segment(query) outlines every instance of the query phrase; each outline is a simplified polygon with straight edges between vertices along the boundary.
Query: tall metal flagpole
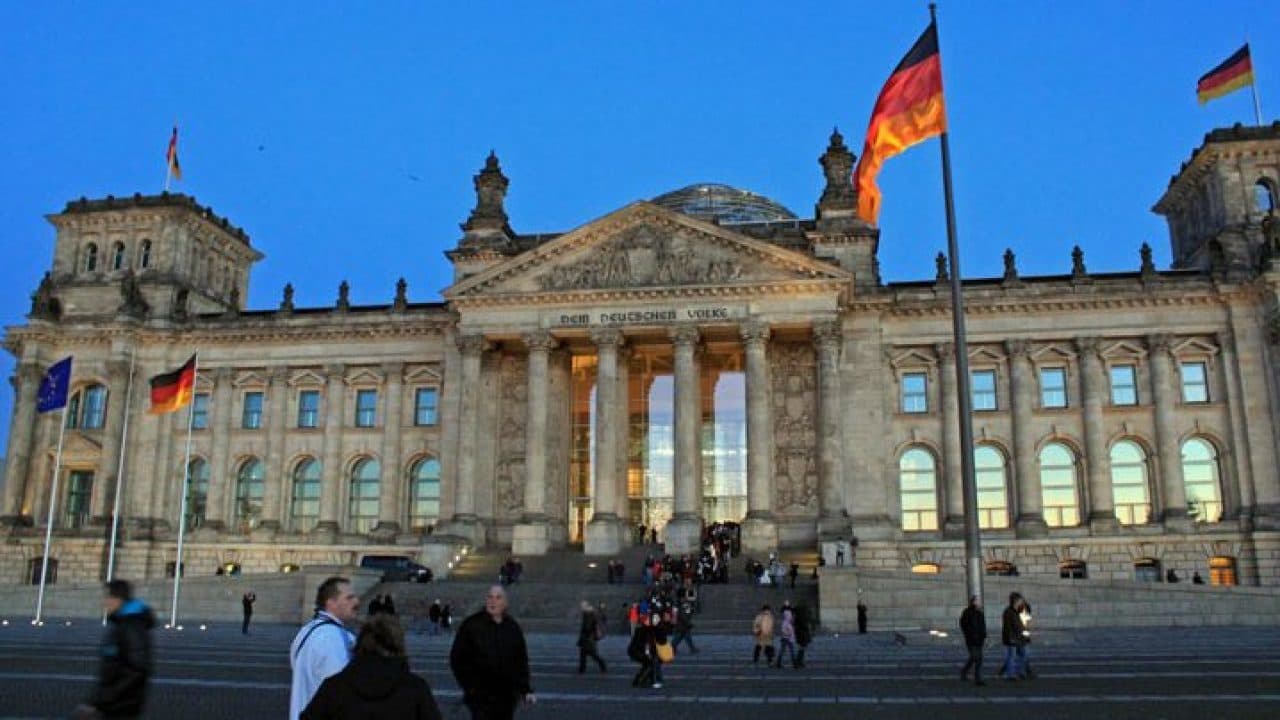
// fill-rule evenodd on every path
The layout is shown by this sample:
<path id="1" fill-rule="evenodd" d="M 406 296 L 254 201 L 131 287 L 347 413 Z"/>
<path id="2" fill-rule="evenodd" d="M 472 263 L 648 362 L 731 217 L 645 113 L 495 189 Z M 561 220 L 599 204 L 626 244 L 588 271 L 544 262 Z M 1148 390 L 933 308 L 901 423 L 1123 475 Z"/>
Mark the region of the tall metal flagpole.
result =
<path id="1" fill-rule="evenodd" d="M 47 580 L 52 531 L 55 513 L 55 509 L 63 443 L 65 434 L 67 410 L 69 403 L 64 399 L 60 421 L 59 437 L 56 451 L 51 484 L 44 545 L 39 586 L 35 616 L 33 623 L 38 625 L 42 621 L 43 602 Z"/>
<path id="2" fill-rule="evenodd" d="M 106 579 L 109 583 L 114 577 L 114 569 L 121 498 L 121 490 L 123 483 L 132 394 L 132 386 L 135 374 L 136 350 L 131 355 L 130 367 L 125 398 L 124 415 L 124 420 L 119 447 L 119 455 L 115 489 L 114 494 L 109 552 Z"/>
<path id="3" fill-rule="evenodd" d="M 180 585 L 183 572 L 183 547 L 185 531 L 191 448 L 194 411 L 194 387 L 199 365 L 197 352 L 194 356 L 192 397 L 189 402 L 188 427 L 181 496 L 178 534 L 171 610 L 169 628 L 177 628 L 177 613 Z"/>
<path id="4" fill-rule="evenodd" d="M 977 499 L 972 422 L 972 409 L 963 298 L 950 162 L 948 131 L 940 135 L 950 270 L 950 287 L 952 300 L 956 379 L 959 407 L 963 507 L 964 513 L 967 596 L 983 598 L 983 573 L 980 537 L 977 516 Z M 936 4 L 930 3 L 929 8 L 936 34 Z"/>

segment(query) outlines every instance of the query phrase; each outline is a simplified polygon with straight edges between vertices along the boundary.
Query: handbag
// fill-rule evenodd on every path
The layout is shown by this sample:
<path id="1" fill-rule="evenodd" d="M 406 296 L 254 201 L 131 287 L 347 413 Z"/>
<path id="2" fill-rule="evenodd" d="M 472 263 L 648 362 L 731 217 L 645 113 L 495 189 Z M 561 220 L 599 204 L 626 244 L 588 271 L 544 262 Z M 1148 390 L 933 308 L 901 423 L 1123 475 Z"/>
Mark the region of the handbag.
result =
<path id="1" fill-rule="evenodd" d="M 665 663 L 669 663 L 673 661 L 674 657 L 674 651 L 669 642 L 662 642 L 656 644 L 657 657 L 660 662 Z"/>

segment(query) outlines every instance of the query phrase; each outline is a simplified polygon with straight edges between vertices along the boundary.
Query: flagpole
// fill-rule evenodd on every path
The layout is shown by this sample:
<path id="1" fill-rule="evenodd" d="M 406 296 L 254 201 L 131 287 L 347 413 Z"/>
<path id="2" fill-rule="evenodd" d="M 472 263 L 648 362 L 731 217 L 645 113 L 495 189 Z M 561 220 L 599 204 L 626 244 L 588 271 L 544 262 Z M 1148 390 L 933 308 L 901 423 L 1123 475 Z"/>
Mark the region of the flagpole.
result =
<path id="1" fill-rule="evenodd" d="M 983 598 L 983 573 L 980 536 L 977 518 L 977 499 L 972 421 L 972 408 L 964 310 L 949 148 L 949 133 L 945 131 L 940 134 L 950 272 L 950 285 L 952 306 L 955 361 L 960 425 L 962 489 L 964 514 L 967 597 Z M 936 4 L 929 3 L 929 11 L 936 31 Z"/>
<path id="2" fill-rule="evenodd" d="M 68 402 L 64 399 L 60 421 L 59 437 L 56 451 L 51 484 L 40 579 L 35 616 L 33 624 L 37 625 L 42 621 L 43 603 L 47 581 L 47 575 L 51 545 L 51 538 L 57 494 L 61 456 L 66 426 Z"/>
<path id="3" fill-rule="evenodd" d="M 1257 126 L 1261 127 L 1263 123 L 1257 86 L 1256 72 L 1251 83 L 1250 83 L 1254 107 L 1256 124 Z"/>
<path id="4" fill-rule="evenodd" d="M 192 436 L 194 413 L 194 392 L 195 380 L 198 376 L 198 351 L 193 355 L 192 396 L 189 401 L 188 428 L 181 494 L 178 535 L 170 620 L 170 628 L 177 628 L 177 613 L 180 583 L 183 573 L 183 549 L 185 530 Z"/>
<path id="5" fill-rule="evenodd" d="M 132 387 L 135 374 L 136 350 L 131 355 L 130 367 L 125 398 L 124 415 L 124 420 L 119 447 L 119 455 L 114 496 L 107 572 L 106 579 L 109 583 L 114 577 L 114 569 L 121 497 L 121 488 L 123 483 L 132 394 Z"/>

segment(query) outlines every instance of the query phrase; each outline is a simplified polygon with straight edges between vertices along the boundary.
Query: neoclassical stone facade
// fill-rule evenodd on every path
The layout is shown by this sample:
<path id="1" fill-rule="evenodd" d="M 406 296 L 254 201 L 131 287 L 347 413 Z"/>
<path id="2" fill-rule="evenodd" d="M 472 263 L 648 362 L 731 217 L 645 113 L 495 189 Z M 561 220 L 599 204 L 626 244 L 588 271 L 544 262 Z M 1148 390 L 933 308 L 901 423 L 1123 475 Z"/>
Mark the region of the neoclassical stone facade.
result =
<path id="1" fill-rule="evenodd" d="M 210 572 L 227 562 L 258 573 L 395 552 L 442 563 L 463 544 L 535 554 L 569 546 L 595 556 L 616 553 L 644 523 L 674 552 L 695 551 L 709 522 L 738 522 L 747 553 L 854 542 L 861 566 L 958 573 L 962 561 L 959 412 L 945 260 L 930 281 L 882 283 L 877 270 L 879 229 L 856 219 L 851 154 L 837 132 L 820 160 L 827 182 L 812 219 L 799 219 L 771 200 L 722 186 L 696 186 L 622 208 L 569 232 L 533 235 L 513 232 L 503 205 L 509 182 L 492 154 L 475 180 L 477 202 L 450 257 L 456 278 L 440 303 L 410 303 L 402 280 L 390 305 L 352 306 L 343 285 L 332 308 L 295 308 L 288 286 L 277 309 L 243 310 L 250 265 L 261 257 L 244 233 L 184 195 L 76 200 L 50 219 L 57 231 L 52 269 L 35 291 L 28 324 L 7 329 L 5 345 L 19 359 L 1 515 L 10 541 L 0 559 L 0 578 L 28 582 L 40 552 L 60 416 L 35 413 L 36 385 L 50 362 L 74 354 L 73 390 L 54 517 L 54 555 L 62 581 L 100 578 L 116 485 L 122 482 L 120 572 L 137 578 L 171 573 L 184 474 L 189 474 L 187 572 Z M 1280 329 L 1279 126 L 1213 131 L 1154 208 L 1169 219 L 1175 268 L 1159 272 L 1144 245 L 1135 272 L 1091 274 L 1077 249 L 1068 275 L 1022 278 L 1009 252 L 1003 278 L 965 280 L 980 516 L 989 571 L 1147 580 L 1171 569 L 1217 582 L 1280 585 Z M 200 365 L 194 414 L 146 415 L 146 378 L 177 366 L 197 350 Z M 191 464 L 183 467 L 187 421 L 194 421 Z"/>

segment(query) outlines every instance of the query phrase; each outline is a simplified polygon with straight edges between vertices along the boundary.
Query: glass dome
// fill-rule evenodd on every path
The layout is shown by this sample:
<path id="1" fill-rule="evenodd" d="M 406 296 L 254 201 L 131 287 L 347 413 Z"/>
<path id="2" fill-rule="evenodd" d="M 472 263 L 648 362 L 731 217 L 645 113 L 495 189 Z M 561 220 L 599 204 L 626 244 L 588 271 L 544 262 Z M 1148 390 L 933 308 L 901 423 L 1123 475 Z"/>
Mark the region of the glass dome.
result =
<path id="1" fill-rule="evenodd" d="M 786 208 L 773 200 L 758 194 L 726 185 L 713 183 L 697 183 L 653 198 L 651 202 L 667 209 L 704 220 L 712 220 L 722 223 L 751 223 L 796 220 L 796 216 Z"/>

